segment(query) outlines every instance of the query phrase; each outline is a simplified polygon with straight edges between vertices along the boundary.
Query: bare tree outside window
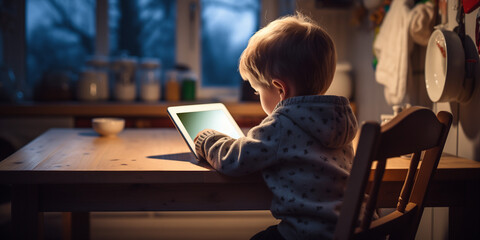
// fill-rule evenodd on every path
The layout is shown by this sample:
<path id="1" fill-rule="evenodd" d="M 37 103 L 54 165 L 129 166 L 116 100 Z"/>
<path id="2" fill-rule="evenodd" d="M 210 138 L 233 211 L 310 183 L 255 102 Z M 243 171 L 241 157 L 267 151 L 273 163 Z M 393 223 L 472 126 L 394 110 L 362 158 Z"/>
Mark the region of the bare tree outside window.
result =
<path id="1" fill-rule="evenodd" d="M 54 72 L 77 72 L 82 65 L 85 59 L 94 52 L 95 20 L 94 14 L 95 0 L 75 1 L 49 0 L 27 0 L 27 24 L 26 28 L 27 34 L 27 75 L 29 80 L 29 84 L 33 86 L 43 77 L 47 74 Z"/>
<path id="2" fill-rule="evenodd" d="M 27 59 L 29 84 L 33 86 L 48 73 L 55 72 L 65 72 L 78 73 L 84 65 L 86 59 L 95 53 L 95 12 L 96 0 L 73 1 L 55 0 L 27 0 Z M 175 0 L 145 0 L 131 1 L 109 0 L 109 8 L 108 13 L 109 25 L 110 53 L 112 58 L 124 54 L 137 57 L 154 57 L 160 59 L 164 68 L 170 68 L 174 66 L 175 52 L 176 4 Z"/>
<path id="3" fill-rule="evenodd" d="M 141 55 L 144 57 L 152 57 L 159 58 L 162 62 L 162 68 L 167 69 L 171 69 L 175 65 L 176 29 L 176 0 L 144 0 L 139 2 L 140 10 L 139 19 L 142 26 L 139 34 L 136 40 L 141 43 Z"/>
<path id="4" fill-rule="evenodd" d="M 242 81 L 238 72 L 238 60 L 243 49 L 247 46 L 248 40 L 259 28 L 260 0 L 247 0 L 243 1 L 229 0 L 203 0 L 201 3 L 202 13 L 201 11 L 202 29 L 201 37 L 202 55 L 202 85 L 207 86 L 234 87 L 239 87 Z"/>

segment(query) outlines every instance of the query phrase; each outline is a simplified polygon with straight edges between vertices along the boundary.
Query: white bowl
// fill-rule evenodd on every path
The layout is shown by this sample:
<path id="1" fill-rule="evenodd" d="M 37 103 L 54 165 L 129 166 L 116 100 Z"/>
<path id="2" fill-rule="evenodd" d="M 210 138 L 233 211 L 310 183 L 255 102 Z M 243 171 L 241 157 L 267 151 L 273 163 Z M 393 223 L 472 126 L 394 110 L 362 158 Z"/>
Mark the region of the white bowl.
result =
<path id="1" fill-rule="evenodd" d="M 125 124 L 125 120 L 121 118 L 96 118 L 92 119 L 92 126 L 94 130 L 102 136 L 108 137 L 112 137 L 115 136 L 124 129 Z"/>
<path id="2" fill-rule="evenodd" d="M 427 92 L 430 99 L 434 102 L 450 102 L 455 101 L 460 102 L 464 100 L 461 97 L 464 90 L 463 86 L 465 79 L 465 55 L 461 41 L 459 37 L 455 32 L 440 29 L 436 29 L 430 37 L 427 48 L 425 64 L 425 77 Z"/>

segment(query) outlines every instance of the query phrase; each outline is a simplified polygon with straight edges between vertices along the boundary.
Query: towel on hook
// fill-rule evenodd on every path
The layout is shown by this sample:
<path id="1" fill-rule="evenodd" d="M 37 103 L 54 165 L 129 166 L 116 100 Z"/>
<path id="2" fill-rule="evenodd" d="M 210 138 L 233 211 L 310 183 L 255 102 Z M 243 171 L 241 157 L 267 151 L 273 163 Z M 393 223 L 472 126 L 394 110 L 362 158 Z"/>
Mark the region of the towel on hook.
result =
<path id="1" fill-rule="evenodd" d="M 409 38 L 409 28 L 411 16 L 411 8 L 413 5 L 413 0 L 394 0 L 391 5 L 388 13 L 387 13 L 374 42 L 373 48 L 378 61 L 375 74 L 376 81 L 384 86 L 384 93 L 386 101 L 390 105 L 398 105 L 402 104 L 406 93 L 406 85 L 409 72 L 408 64 L 409 64 L 408 58 L 413 45 Z"/>
<path id="2" fill-rule="evenodd" d="M 414 42 L 418 44 L 423 46 L 427 46 L 430 36 L 433 31 L 432 24 L 434 16 L 434 5 L 430 2 L 422 4 L 418 4 L 412 9 L 411 16 L 411 20 L 409 32 L 411 37 Z"/>

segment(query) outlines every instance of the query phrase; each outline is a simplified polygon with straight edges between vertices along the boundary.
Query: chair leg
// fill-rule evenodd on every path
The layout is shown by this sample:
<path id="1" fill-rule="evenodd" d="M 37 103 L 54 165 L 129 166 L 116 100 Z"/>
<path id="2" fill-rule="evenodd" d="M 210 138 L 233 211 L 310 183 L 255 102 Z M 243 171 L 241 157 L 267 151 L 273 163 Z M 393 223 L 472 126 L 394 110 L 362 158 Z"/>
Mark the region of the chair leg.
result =
<path id="1" fill-rule="evenodd" d="M 12 190 L 12 207 L 11 205 L 12 223 L 13 227 L 12 232 L 14 239 L 43 239 L 43 212 L 39 212 L 39 191 L 37 185 L 20 184 L 16 185 L 13 185 Z"/>
<path id="2" fill-rule="evenodd" d="M 63 232 L 63 239 L 74 240 L 79 239 L 83 239 L 87 240 L 90 239 L 90 218 L 89 212 L 62 212 Z"/>
<path id="3" fill-rule="evenodd" d="M 465 183 L 464 198 L 466 201 L 461 206 L 457 206 L 449 207 L 449 239 L 480 239 L 480 206 L 478 203 L 478 199 L 480 199 L 480 183 L 472 184 L 474 183 Z"/>

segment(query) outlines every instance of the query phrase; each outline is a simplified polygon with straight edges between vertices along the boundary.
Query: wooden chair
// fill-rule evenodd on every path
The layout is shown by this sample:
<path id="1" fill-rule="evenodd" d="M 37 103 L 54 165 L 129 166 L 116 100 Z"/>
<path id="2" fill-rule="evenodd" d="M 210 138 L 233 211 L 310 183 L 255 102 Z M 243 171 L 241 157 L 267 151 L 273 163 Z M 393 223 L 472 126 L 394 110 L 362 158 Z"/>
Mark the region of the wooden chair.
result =
<path id="1" fill-rule="evenodd" d="M 436 116 L 431 110 L 421 107 L 412 107 L 402 112 L 389 122 L 382 126 L 373 122 L 367 122 L 362 125 L 357 149 L 352 168 L 351 174 L 348 180 L 344 199 L 335 232 L 334 239 L 342 240 L 349 239 L 385 239 L 385 235 L 392 239 L 414 239 L 424 208 L 423 202 L 431 179 L 437 167 L 452 121 L 452 115 L 447 112 L 441 112 Z M 388 158 L 401 156 L 411 154 L 410 166 L 394 212 L 372 221 L 372 217 L 375 211 L 378 193 Z M 366 192 L 373 161 L 376 162 L 376 169 L 372 170 L 373 180 L 369 188 L 370 192 Z M 365 211 L 361 211 L 363 202 L 366 202 Z M 420 168 L 417 167 L 421 161 Z M 359 218 L 362 212 L 363 217 Z"/>

